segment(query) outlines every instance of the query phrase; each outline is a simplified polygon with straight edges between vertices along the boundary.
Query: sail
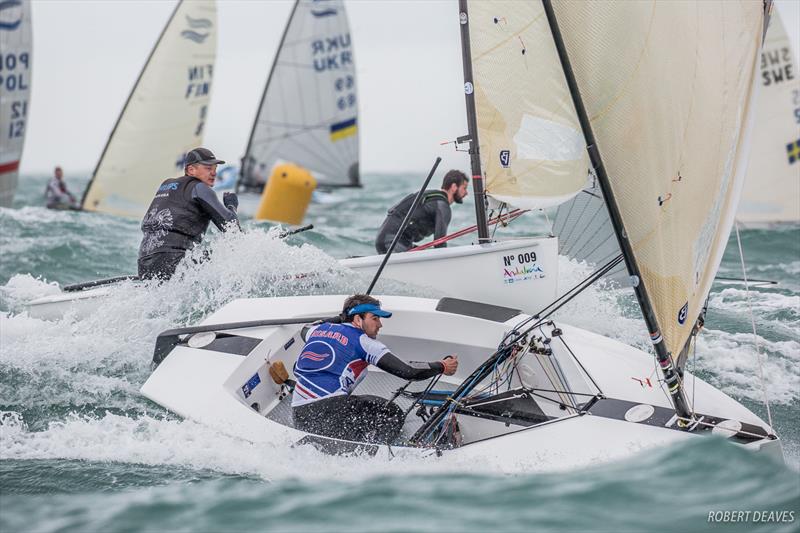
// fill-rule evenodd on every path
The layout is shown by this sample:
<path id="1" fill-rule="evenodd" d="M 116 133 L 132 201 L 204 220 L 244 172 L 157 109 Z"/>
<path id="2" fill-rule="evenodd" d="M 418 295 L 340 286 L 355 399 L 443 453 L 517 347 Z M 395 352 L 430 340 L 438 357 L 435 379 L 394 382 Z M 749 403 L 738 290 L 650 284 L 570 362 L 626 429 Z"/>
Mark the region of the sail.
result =
<path id="1" fill-rule="evenodd" d="M 557 2 L 553 6 L 591 126 L 610 181 L 610 188 L 623 226 L 659 331 L 651 332 L 655 342 L 664 341 L 666 350 L 676 359 L 687 340 L 707 296 L 727 242 L 743 182 L 746 146 L 752 115 L 751 103 L 763 27 L 762 2 L 697 1 L 693 2 Z"/>
<path id="2" fill-rule="evenodd" d="M 342 0 L 299 0 L 295 4 L 268 79 L 243 160 L 240 187 L 257 190 L 262 187 L 276 162 L 282 161 L 297 164 L 313 172 L 320 185 L 337 186 L 359 186 L 359 145 L 356 78 L 352 42 L 345 8 Z"/>
<path id="3" fill-rule="evenodd" d="M 11 207 L 17 185 L 20 160 L 22 154 L 29 110 L 31 83 L 32 53 L 31 5 L 29 0 L 5 0 L 0 2 L 0 207 Z"/>
<path id="4" fill-rule="evenodd" d="M 490 2 L 474 0 L 469 2 L 469 30 L 479 147 L 486 192 L 495 199 L 522 208 L 541 208 L 559 204 L 574 196 L 586 184 L 589 165 L 583 136 L 541 3 L 510 0 Z"/>
<path id="5" fill-rule="evenodd" d="M 764 224 L 800 221 L 800 72 L 798 64 L 777 9 L 773 9 L 771 16 L 764 46 L 761 52 L 759 90 L 756 100 L 756 113 L 752 143 L 744 187 L 736 218 L 747 224 Z"/>
<path id="6" fill-rule="evenodd" d="M 201 144 L 210 96 L 216 50 L 217 28 L 216 5 L 213 0 L 182 1 L 177 6 L 149 58 L 114 128 L 83 198 L 82 209 L 139 218 L 144 214 L 159 184 L 165 179 L 182 173 L 184 154 Z"/>
<path id="7" fill-rule="evenodd" d="M 573 198 L 559 206 L 553 221 L 552 231 L 558 238 L 558 253 L 576 260 L 585 262 L 599 268 L 616 258 L 621 252 L 617 239 L 600 186 L 596 178 L 592 178 L 590 183 Z M 620 264 L 608 272 L 604 277 L 616 280 L 621 284 L 628 275 L 624 262 Z"/>

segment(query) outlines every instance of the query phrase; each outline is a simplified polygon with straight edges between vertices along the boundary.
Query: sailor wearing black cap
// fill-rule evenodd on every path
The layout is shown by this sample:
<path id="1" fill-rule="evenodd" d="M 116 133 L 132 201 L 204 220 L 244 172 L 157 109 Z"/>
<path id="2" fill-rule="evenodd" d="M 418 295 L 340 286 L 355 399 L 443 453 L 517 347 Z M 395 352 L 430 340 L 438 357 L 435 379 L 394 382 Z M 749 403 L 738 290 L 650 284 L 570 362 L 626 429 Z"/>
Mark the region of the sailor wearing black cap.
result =
<path id="1" fill-rule="evenodd" d="M 169 279 L 187 251 L 200 242 L 211 221 L 222 231 L 226 231 L 232 227 L 238 227 L 237 209 L 239 200 L 234 193 L 224 193 L 222 204 L 212 189 L 216 175 L 216 166 L 225 162 L 217 159 L 211 151 L 205 148 L 196 148 L 187 153 L 184 162 L 185 176 L 167 179 L 160 185 L 140 227 L 144 235 L 139 250 L 138 273 L 141 278 Z"/>
<path id="2" fill-rule="evenodd" d="M 351 394 L 360 381 L 365 377 L 370 364 L 402 379 L 421 380 L 440 374 L 453 375 L 459 366 L 456 356 L 449 356 L 440 361 L 412 366 L 393 355 L 385 345 L 376 339 L 378 331 L 382 328 L 381 318 L 389 318 L 393 314 L 382 309 L 378 300 L 367 295 L 354 295 L 345 300 L 341 317 L 342 323 L 320 323 L 305 331 L 306 342 L 294 367 L 295 383 L 292 400 L 294 426 L 301 430 L 320 435 L 353 441 L 391 444 L 398 437 L 404 422 L 403 410 L 395 404 L 377 396 Z"/>

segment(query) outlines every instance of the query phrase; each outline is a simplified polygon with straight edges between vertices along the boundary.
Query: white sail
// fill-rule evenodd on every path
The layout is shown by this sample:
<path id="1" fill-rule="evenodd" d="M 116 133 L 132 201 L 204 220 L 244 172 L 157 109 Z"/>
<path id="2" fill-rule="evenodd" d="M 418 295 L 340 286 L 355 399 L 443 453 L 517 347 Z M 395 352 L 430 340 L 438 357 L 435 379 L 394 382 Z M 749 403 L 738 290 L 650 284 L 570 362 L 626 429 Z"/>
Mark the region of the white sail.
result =
<path id="1" fill-rule="evenodd" d="M 217 28 L 216 5 L 213 0 L 182 1 L 177 6 L 145 66 L 115 126 L 83 198 L 82 209 L 138 218 L 143 215 L 152 198 L 159 183 L 182 172 L 184 153 L 201 144 L 210 95 L 216 51 Z"/>
<path id="2" fill-rule="evenodd" d="M 800 221 L 800 72 L 798 64 L 777 9 L 773 8 L 764 46 L 761 53 L 760 87 L 757 97 L 753 138 L 744 187 L 736 218 L 747 224 L 764 224 Z"/>
<path id="3" fill-rule="evenodd" d="M 31 4 L 29 0 L 1 0 L 0 6 L 0 206 L 9 207 L 12 203 L 17 184 L 20 161 L 23 149 L 27 125 L 31 88 L 32 56 Z"/>
<path id="4" fill-rule="evenodd" d="M 521 2 L 516 0 L 488 1 L 469 1 L 470 42 L 480 151 L 486 191 L 493 198 L 521 208 L 541 208 L 559 204 L 571 198 L 586 184 L 589 164 L 583 136 L 541 2 Z"/>
<path id="5" fill-rule="evenodd" d="M 285 161 L 300 165 L 313 172 L 321 185 L 359 185 L 359 140 L 357 118 L 357 93 L 353 49 L 345 8 L 342 0 L 298 0 L 295 4 L 272 68 L 253 127 L 242 167 L 240 186 L 249 189 L 258 189 L 264 184 L 276 162 Z"/>
<path id="6" fill-rule="evenodd" d="M 753 92 L 763 28 L 762 3 L 717 1 L 679 2 L 644 1 L 640 2 L 558 2 L 553 6 L 608 176 L 613 194 L 660 331 L 652 332 L 656 343 L 662 334 L 667 350 L 676 358 L 683 347 L 702 308 L 719 265 L 733 221 L 744 176 L 744 143 L 752 115 L 750 102 Z"/>

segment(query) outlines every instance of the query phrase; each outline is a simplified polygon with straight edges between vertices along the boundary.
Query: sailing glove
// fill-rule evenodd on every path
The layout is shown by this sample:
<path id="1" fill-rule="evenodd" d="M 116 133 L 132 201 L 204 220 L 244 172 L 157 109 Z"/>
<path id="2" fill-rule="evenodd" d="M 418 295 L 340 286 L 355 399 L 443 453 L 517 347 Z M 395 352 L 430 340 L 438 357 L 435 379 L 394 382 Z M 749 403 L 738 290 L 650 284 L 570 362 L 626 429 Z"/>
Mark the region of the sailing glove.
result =
<path id="1" fill-rule="evenodd" d="M 223 193 L 223 203 L 225 207 L 234 211 L 238 209 L 239 202 L 236 193 L 228 192 Z"/>

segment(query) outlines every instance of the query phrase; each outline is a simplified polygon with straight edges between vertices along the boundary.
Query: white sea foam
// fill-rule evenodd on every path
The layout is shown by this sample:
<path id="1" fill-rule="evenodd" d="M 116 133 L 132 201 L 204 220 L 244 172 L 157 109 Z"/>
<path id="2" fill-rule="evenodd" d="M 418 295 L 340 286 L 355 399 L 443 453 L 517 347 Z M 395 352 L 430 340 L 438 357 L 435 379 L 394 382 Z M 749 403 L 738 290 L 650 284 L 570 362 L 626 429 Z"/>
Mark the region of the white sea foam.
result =
<path id="1" fill-rule="evenodd" d="M 349 479 L 385 474 L 429 473 L 433 469 L 454 468 L 431 461 L 407 460 L 392 461 L 372 460 L 365 466 L 363 457 L 332 457 L 306 446 L 292 448 L 282 443 L 278 445 L 258 444 L 221 434 L 196 422 L 161 419 L 146 415 L 135 418 L 107 413 L 101 417 L 71 415 L 60 421 L 52 422 L 43 431 L 30 431 L 20 415 L 13 412 L 0 413 L 0 433 L 3 443 L 0 460 L 61 459 L 133 463 L 149 465 L 170 465 L 201 470 L 211 470 L 231 474 L 254 475 L 271 480 L 295 477 L 307 479 L 345 477 Z"/>
<path id="2" fill-rule="evenodd" d="M 800 318 L 800 295 L 787 295 L 776 292 L 770 292 L 759 290 L 747 290 L 729 287 L 719 292 L 712 293 L 709 303 L 713 309 L 722 309 L 737 312 L 747 312 L 751 309 L 756 316 L 770 314 L 778 312 L 789 312 Z"/>
<path id="3" fill-rule="evenodd" d="M 789 404 L 800 398 L 800 344 L 796 341 L 771 341 L 758 336 L 757 341 L 761 351 L 761 364 L 763 369 L 764 387 L 762 385 L 758 368 L 759 362 L 752 333 L 733 334 L 714 330 L 707 330 L 697 338 L 697 363 L 699 368 L 712 374 L 710 381 L 725 392 L 735 397 L 743 396 L 758 402 L 763 401 L 763 391 L 765 387 L 770 402 Z"/>
<path id="4" fill-rule="evenodd" d="M 5 386 L 6 401 L 13 405 L 29 405 L 33 404 L 121 406 L 142 404 L 137 390 L 149 374 L 154 339 L 163 330 L 196 322 L 236 298 L 319 293 L 350 293 L 363 291 L 369 279 L 342 267 L 332 258 L 313 246 L 291 246 L 277 237 L 280 229 L 253 229 L 247 233 L 231 234 L 210 241 L 211 258 L 198 265 L 188 260 L 180 266 L 175 277 L 164 283 L 153 281 L 138 283 L 128 281 L 109 288 L 109 297 L 98 300 L 98 307 L 88 315 L 80 316 L 73 310 L 59 320 L 51 322 L 32 318 L 25 312 L 0 316 L 0 371 L 21 373 L 25 376 Z M 26 300 L 55 292 L 53 285 L 26 275 L 16 275 L 2 289 L 2 294 L 18 311 Z M 410 294 L 415 289 L 397 284 L 392 287 L 393 292 Z M 129 397 L 129 401 L 106 402 L 112 395 Z M 196 259 L 202 258 L 202 250 L 191 255 Z"/>
<path id="5" fill-rule="evenodd" d="M 557 316 L 572 325 L 604 335 L 648 351 L 650 344 L 644 323 L 636 306 L 631 289 L 617 288 L 612 281 L 601 280 L 589 287 L 562 309 Z M 559 256 L 559 292 L 564 293 L 592 274 L 594 267 L 585 263 L 578 263 L 563 256 Z M 630 308 L 634 312 L 627 312 Z"/>
<path id="6" fill-rule="evenodd" d="M 21 309 L 23 304 L 34 299 L 46 296 L 59 294 L 60 290 L 58 283 L 54 282 L 49 282 L 40 278 L 35 278 L 29 274 L 14 274 L 4 286 L 0 287 L 0 297 L 2 297 L 9 309 Z"/>

